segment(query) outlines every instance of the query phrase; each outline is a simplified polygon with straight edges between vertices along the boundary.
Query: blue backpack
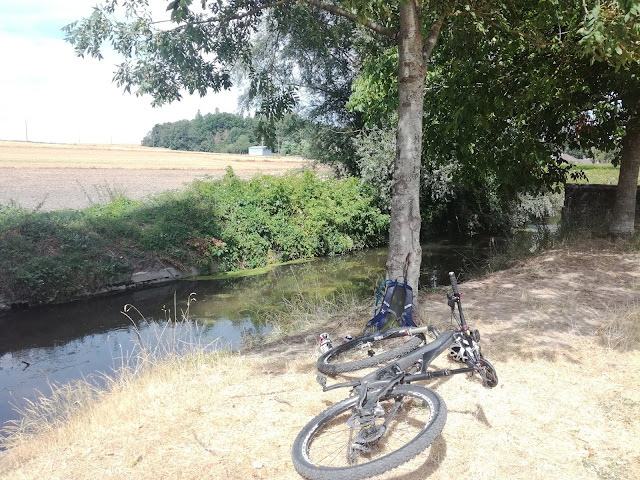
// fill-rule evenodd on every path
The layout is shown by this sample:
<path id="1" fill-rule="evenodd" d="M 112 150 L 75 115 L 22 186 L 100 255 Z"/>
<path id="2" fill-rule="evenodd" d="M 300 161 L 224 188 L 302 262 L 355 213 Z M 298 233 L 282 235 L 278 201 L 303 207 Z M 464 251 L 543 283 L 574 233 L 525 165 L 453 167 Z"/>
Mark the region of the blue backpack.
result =
<path id="1" fill-rule="evenodd" d="M 417 327 L 412 318 L 413 300 L 413 291 L 409 284 L 397 280 L 387 280 L 381 285 L 377 296 L 374 317 L 366 324 L 363 334 L 370 331 L 378 331 L 401 327 Z"/>

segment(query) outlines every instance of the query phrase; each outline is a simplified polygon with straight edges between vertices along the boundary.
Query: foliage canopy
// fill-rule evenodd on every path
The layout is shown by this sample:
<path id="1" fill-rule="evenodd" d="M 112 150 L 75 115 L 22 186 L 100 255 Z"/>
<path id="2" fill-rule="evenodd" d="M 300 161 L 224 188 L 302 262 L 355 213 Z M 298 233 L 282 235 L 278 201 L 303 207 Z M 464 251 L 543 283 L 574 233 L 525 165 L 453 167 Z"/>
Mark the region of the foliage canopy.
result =
<path id="1" fill-rule="evenodd" d="M 201 115 L 199 111 L 195 118 L 191 120 L 184 120 L 155 125 L 152 129 L 142 140 L 142 146 L 161 147 L 177 150 L 200 151 L 224 153 L 247 153 L 249 146 L 256 144 L 255 128 L 256 124 L 254 119 L 226 113 L 221 113 Z"/>

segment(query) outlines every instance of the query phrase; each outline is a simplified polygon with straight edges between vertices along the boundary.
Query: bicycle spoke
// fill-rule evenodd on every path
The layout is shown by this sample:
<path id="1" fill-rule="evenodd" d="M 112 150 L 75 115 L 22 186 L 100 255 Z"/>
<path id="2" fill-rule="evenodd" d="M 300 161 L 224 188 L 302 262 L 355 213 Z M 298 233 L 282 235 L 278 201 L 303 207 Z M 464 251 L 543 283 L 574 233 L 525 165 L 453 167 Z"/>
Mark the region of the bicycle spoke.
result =
<path id="1" fill-rule="evenodd" d="M 331 452 L 324 457 L 318 459 L 317 461 L 322 464 L 324 464 L 324 461 L 328 458 L 333 455 L 333 459 L 326 464 L 331 465 L 333 464 L 333 460 L 337 458 L 342 451 L 345 451 L 343 450 L 349 446 L 345 444 L 341 446 L 334 452 Z"/>
<path id="2" fill-rule="evenodd" d="M 361 429 L 352 429 L 343 427 L 352 410 L 350 409 L 319 428 L 309 446 L 309 456 L 314 464 L 329 466 L 342 466 L 366 463 L 385 456 L 407 444 L 419 434 L 431 417 L 431 411 L 422 401 L 405 397 L 401 411 L 397 412 L 382 436 L 369 444 L 365 442 L 358 447 L 355 442 Z M 390 397 L 380 402 L 387 413 L 376 421 L 376 425 L 381 426 L 396 402 L 396 397 Z M 349 450 L 355 448 L 352 456 Z"/>

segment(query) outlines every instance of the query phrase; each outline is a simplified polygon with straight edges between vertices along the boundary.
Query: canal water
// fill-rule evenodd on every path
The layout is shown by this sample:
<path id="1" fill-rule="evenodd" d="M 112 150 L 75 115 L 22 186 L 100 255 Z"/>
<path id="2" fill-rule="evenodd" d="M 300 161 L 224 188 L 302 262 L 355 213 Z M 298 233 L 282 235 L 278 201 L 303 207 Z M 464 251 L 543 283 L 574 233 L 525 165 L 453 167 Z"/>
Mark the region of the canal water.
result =
<path id="1" fill-rule="evenodd" d="M 294 298 L 329 298 L 333 295 L 342 293 L 372 299 L 384 277 L 386 249 L 374 249 L 353 254 L 281 266 L 254 274 L 218 279 L 184 280 L 145 290 L 73 302 L 68 304 L 0 313 L 0 425 L 19 416 L 15 410 L 39 395 L 50 393 L 52 384 L 60 384 L 113 371 L 134 351 L 139 337 L 153 346 L 159 337 L 157 332 L 164 330 L 164 335 L 170 337 L 176 325 L 166 320 L 174 316 L 174 305 L 183 310 L 191 293 L 195 293 L 196 302 L 190 304 L 189 319 L 197 328 L 198 341 L 213 348 L 240 348 L 244 334 L 268 332 L 269 326 L 263 321 L 266 313 L 286 309 L 286 300 Z M 488 255 L 488 242 L 480 242 L 472 246 L 429 244 L 423 246 L 422 285 L 430 285 L 434 270 L 440 284 L 448 284 L 447 272 L 451 270 L 464 273 L 476 269 Z M 128 312 L 133 321 L 121 313 L 125 305 L 132 305 L 144 316 L 144 320 L 133 309 Z"/>

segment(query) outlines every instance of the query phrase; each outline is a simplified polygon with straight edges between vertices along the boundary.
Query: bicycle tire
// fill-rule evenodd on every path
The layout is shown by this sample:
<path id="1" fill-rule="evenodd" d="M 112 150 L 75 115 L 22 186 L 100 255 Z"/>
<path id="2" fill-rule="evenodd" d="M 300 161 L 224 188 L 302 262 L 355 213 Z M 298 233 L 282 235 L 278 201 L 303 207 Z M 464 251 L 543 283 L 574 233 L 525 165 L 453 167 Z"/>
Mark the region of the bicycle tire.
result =
<path id="1" fill-rule="evenodd" d="M 486 383 L 483 379 L 483 385 L 488 388 L 493 388 L 498 385 L 498 378 L 497 373 L 493 365 L 487 360 L 482 356 L 479 361 L 483 364 L 484 370 L 484 374 L 486 378 Z"/>
<path id="2" fill-rule="evenodd" d="M 337 346 L 322 354 L 317 361 L 317 367 L 320 372 L 331 375 L 353 371 L 377 365 L 403 356 L 419 347 L 423 340 L 422 336 L 387 338 L 377 338 L 377 334 L 372 334 L 363 337 L 359 337 Z M 379 352 L 371 355 L 367 346 L 369 343 L 372 349 Z"/>
<path id="3" fill-rule="evenodd" d="M 377 458 L 358 464 L 349 464 L 348 453 L 359 449 L 353 448 L 354 431 L 371 429 L 371 425 L 360 429 L 346 426 L 346 419 L 350 418 L 351 410 L 358 401 L 358 397 L 351 397 L 336 404 L 323 412 L 306 425 L 297 436 L 293 444 L 292 459 L 295 468 L 300 475 L 311 480 L 360 480 L 384 473 L 410 460 L 428 448 L 441 433 L 446 422 L 447 412 L 445 403 L 437 393 L 422 386 L 400 385 L 380 399 L 380 404 L 385 410 L 385 415 L 376 420 L 376 425 L 380 425 L 396 399 L 402 398 L 403 404 L 387 427 L 374 444 L 369 444 L 370 452 L 361 455 Z M 408 437 L 401 446 L 397 447 L 398 437 Z M 415 436 L 406 433 L 411 429 L 417 432 Z"/>

